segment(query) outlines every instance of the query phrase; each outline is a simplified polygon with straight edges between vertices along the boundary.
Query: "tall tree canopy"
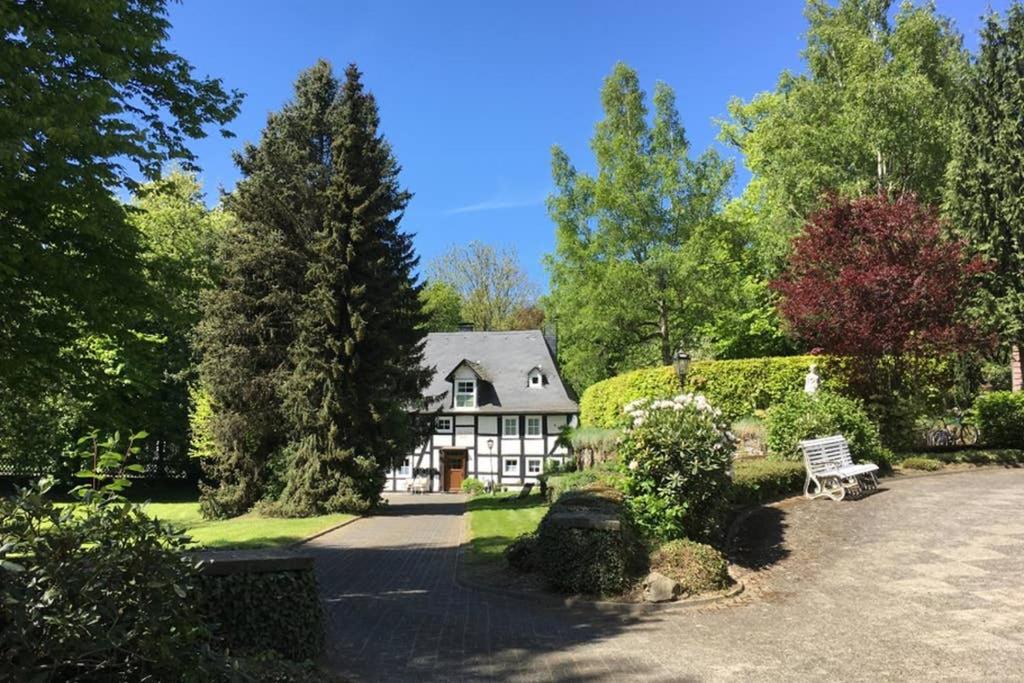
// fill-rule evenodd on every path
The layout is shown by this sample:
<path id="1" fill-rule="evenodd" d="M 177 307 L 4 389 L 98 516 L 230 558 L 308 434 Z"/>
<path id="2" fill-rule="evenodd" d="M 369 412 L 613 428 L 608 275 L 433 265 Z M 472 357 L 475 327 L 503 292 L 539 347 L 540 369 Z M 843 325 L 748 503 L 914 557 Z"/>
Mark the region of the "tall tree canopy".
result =
<path id="1" fill-rule="evenodd" d="M 168 159 L 179 159 L 187 169 L 194 165 L 187 139 L 202 137 L 207 124 L 224 125 L 236 115 L 241 96 L 224 90 L 219 80 L 195 77 L 189 63 L 166 47 L 168 27 L 165 0 L 111 0 L 100 3 L 57 3 L 38 0 L 6 2 L 0 12 L 0 206 L 0 449 L 39 451 L 52 458 L 51 446 L 35 444 L 31 433 L 53 431 L 69 406 L 90 404 L 94 382 L 104 382 L 101 364 L 83 361 L 83 339 L 113 336 L 124 342 L 145 305 L 137 296 L 146 290 L 140 255 L 140 241 L 114 191 L 133 187 L 133 171 L 153 178 Z"/>
<path id="2" fill-rule="evenodd" d="M 414 270 L 418 260 L 413 251 L 411 236 L 400 230 L 400 222 L 411 195 L 399 185 L 399 166 L 388 143 L 379 132 L 379 115 L 374 97 L 364 90 L 359 70 L 351 64 L 329 115 L 330 128 L 324 151 L 330 172 L 323 192 L 327 210 L 311 236 L 304 292 L 296 321 L 297 334 L 290 357 L 295 368 L 286 386 L 285 406 L 296 436 L 281 505 L 287 513 L 303 515 L 344 510 L 363 510 L 377 502 L 384 483 L 384 469 L 415 448 L 419 435 L 408 412 L 419 405 L 432 370 L 422 367 L 423 322 Z M 319 91 L 325 102 L 334 98 L 329 65 L 321 61 L 311 72 L 323 86 Z"/>
<path id="3" fill-rule="evenodd" d="M 321 61 L 298 77 L 294 98 L 279 113 L 271 114 L 258 145 L 250 145 L 236 158 L 244 176 L 225 204 L 238 218 L 238 228 L 222 246 L 223 278 L 217 292 L 209 298 L 202 330 L 203 379 L 212 413 L 209 430 L 215 447 L 203 466 L 212 483 L 203 488 L 203 511 L 212 516 L 234 514 L 281 489 L 277 501 L 267 509 L 281 514 L 301 515 L 340 510 L 363 510 L 377 502 L 383 483 L 383 469 L 411 449 L 418 435 L 407 410 L 417 405 L 429 376 L 421 365 L 425 321 L 413 272 L 417 262 L 409 236 L 398 226 L 410 195 L 399 186 L 397 162 L 381 133 L 375 99 L 363 89 L 358 69 L 349 66 L 344 84 L 339 84 L 327 62 Z"/>
<path id="4" fill-rule="evenodd" d="M 652 121 L 635 71 L 620 62 L 605 81 L 601 95 L 604 114 L 591 141 L 597 168 L 596 176 L 578 172 L 560 147 L 553 148 L 552 170 L 557 192 L 548 199 L 549 213 L 556 225 L 556 251 L 547 259 L 552 291 L 546 303 L 558 326 L 561 361 L 567 378 L 579 388 L 620 371 L 652 362 L 669 363 L 679 345 L 693 346 L 703 339 L 707 327 L 736 294 L 742 248 L 748 240 L 719 215 L 733 168 L 711 149 L 692 159 L 671 88 L 661 83 L 656 85 Z"/>
<path id="5" fill-rule="evenodd" d="M 1014 347 L 1013 388 L 1019 390 L 1021 386 L 1019 347 L 1024 340 L 1024 184 L 1024 6 L 1015 1 L 1002 21 L 995 13 L 989 16 L 982 31 L 980 52 L 972 68 L 961 102 L 961 118 L 955 138 L 955 151 L 949 171 L 949 189 L 947 209 L 954 226 L 971 244 L 972 248 L 992 262 L 993 267 L 985 279 L 985 288 L 995 303 L 995 320 L 1002 339 Z"/>
<path id="6" fill-rule="evenodd" d="M 962 349 L 977 339 L 977 333 L 966 324 L 965 313 L 976 285 L 975 277 L 985 269 L 981 259 L 969 260 L 963 243 L 945 238 L 937 213 L 908 194 L 891 201 L 882 194 L 851 200 L 833 196 L 826 206 L 810 216 L 802 234 L 796 238 L 787 270 L 772 284 L 782 295 L 781 309 L 794 334 L 807 344 L 837 355 L 879 357 Z"/>
<path id="7" fill-rule="evenodd" d="M 461 321 L 471 323 L 476 330 L 501 330 L 518 329 L 518 324 L 524 320 L 521 312 L 533 304 L 538 291 L 522 267 L 514 247 L 499 249 L 479 241 L 474 241 L 466 246 L 454 246 L 430 263 L 429 274 L 431 281 L 446 284 L 455 290 L 461 298 Z"/>
<path id="8" fill-rule="evenodd" d="M 446 282 L 436 281 L 429 281 L 420 292 L 420 297 L 426 319 L 424 329 L 428 332 L 449 332 L 458 330 L 463 321 L 462 312 L 462 299 L 458 291 L 451 285 Z"/>
<path id="9" fill-rule="evenodd" d="M 740 150 L 753 176 L 743 194 L 743 201 L 755 208 L 760 231 L 775 238 L 762 240 L 776 266 L 781 265 L 790 238 L 828 190 L 852 197 L 881 190 L 893 195 L 912 190 L 925 203 L 934 204 L 940 199 L 950 154 L 957 92 L 963 87 L 967 59 L 960 37 L 948 20 L 937 14 L 933 4 L 902 4 L 891 22 L 889 17 L 892 0 L 841 0 L 836 6 L 825 0 L 808 0 L 805 12 L 809 23 L 803 55 L 807 74 L 782 73 L 775 91 L 757 95 L 748 103 L 735 98 L 729 105 L 730 120 L 721 123 L 721 139 Z"/>

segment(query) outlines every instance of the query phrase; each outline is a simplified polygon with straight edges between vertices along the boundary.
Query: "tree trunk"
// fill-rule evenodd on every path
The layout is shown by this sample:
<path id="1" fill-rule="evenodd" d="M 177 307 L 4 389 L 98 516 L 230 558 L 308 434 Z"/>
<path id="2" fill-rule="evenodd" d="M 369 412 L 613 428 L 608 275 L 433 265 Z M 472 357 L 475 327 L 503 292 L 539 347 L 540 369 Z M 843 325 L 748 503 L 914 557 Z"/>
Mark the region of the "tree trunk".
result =
<path id="1" fill-rule="evenodd" d="M 665 300 L 658 301 L 659 317 L 659 332 L 662 362 L 663 366 L 672 364 L 673 358 L 669 334 L 668 307 Z"/>
<path id="2" fill-rule="evenodd" d="M 1013 344 L 1011 348 L 1011 387 L 1013 392 L 1017 392 L 1021 391 L 1024 384 L 1024 377 L 1022 377 L 1022 370 L 1021 363 L 1020 348 L 1018 344 Z"/>

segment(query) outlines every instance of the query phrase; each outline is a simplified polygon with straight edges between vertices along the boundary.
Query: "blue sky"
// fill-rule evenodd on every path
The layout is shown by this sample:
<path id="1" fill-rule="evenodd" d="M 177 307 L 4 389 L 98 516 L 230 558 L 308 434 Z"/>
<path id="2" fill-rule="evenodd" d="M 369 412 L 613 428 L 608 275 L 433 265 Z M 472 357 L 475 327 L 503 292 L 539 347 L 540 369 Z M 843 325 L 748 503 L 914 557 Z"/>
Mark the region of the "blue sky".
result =
<path id="1" fill-rule="evenodd" d="M 290 96 L 295 76 L 321 57 L 331 61 L 339 75 L 348 62 L 357 62 L 380 107 L 383 129 L 403 167 L 402 181 L 415 194 L 403 224 L 413 234 L 424 265 L 452 244 L 478 239 L 498 245 L 515 245 L 530 276 L 544 290 L 548 281 L 540 259 L 554 247 L 554 230 L 543 205 L 551 186 L 549 167 L 551 145 L 561 145 L 580 169 L 593 166 L 587 143 L 601 114 L 598 89 L 616 61 L 635 67 L 648 93 L 658 79 L 672 85 L 694 151 L 715 143 L 715 117 L 724 117 L 728 100 L 771 89 L 782 69 L 800 70 L 803 0 L 754 0 L 618 2 L 605 1 L 427 2 L 271 0 L 187 0 L 171 7 L 171 47 L 191 61 L 200 73 L 217 76 L 247 94 L 240 116 L 231 124 L 236 139 L 208 138 L 195 143 L 209 200 L 216 201 L 218 187 L 230 189 L 239 177 L 230 155 L 245 141 L 257 141 L 268 112 L 278 109 Z M 938 11 L 953 18 L 972 51 L 976 46 L 980 15 L 991 5 L 1003 11 L 1010 0 L 937 0 Z M 747 176 L 741 170 L 732 190 L 738 194 Z"/>

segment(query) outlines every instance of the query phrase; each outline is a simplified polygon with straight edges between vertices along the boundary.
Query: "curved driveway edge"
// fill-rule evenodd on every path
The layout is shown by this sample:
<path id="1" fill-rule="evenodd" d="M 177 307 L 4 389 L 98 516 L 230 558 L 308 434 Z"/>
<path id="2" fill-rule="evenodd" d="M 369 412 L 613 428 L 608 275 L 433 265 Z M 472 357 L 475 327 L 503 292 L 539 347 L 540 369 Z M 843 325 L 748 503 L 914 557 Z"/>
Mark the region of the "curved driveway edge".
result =
<path id="1" fill-rule="evenodd" d="M 389 510 L 321 537 L 304 546 L 315 558 L 329 624 L 330 665 L 353 680 L 538 680 L 609 681 L 632 680 L 772 680 L 794 677 L 865 680 L 979 679 L 1024 680 L 1024 469 L 967 472 L 962 475 L 884 481 L 881 491 L 862 500 L 838 503 L 816 501 L 772 507 L 748 519 L 750 536 L 767 550 L 756 555 L 744 578 L 748 589 L 735 599 L 694 609 L 610 616 L 590 605 L 551 607 L 459 586 L 455 579 L 463 521 L 464 500 L 458 496 L 397 496 Z"/>

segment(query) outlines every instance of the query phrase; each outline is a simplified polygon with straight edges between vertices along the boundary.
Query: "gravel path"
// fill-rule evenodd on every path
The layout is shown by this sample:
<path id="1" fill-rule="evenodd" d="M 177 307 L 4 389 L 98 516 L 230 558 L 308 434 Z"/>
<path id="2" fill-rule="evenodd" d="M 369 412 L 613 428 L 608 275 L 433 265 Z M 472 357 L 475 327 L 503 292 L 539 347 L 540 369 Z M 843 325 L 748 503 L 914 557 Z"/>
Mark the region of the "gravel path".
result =
<path id="1" fill-rule="evenodd" d="M 444 680 L 584 681 L 661 680 L 773 680 L 793 676 L 863 680 L 1024 679 L 1024 470 L 988 469 L 952 475 L 885 481 L 881 491 L 861 501 L 797 501 L 764 510 L 748 519 L 744 536 L 747 590 L 736 599 L 706 607 L 635 614 L 610 614 L 592 607 L 559 609 L 460 588 L 454 580 L 465 502 L 460 496 L 403 496 L 394 498 L 388 513 L 359 521 L 307 544 L 317 559 L 318 574 L 329 618 L 329 661 L 336 670 L 356 680 L 421 681 Z"/>

